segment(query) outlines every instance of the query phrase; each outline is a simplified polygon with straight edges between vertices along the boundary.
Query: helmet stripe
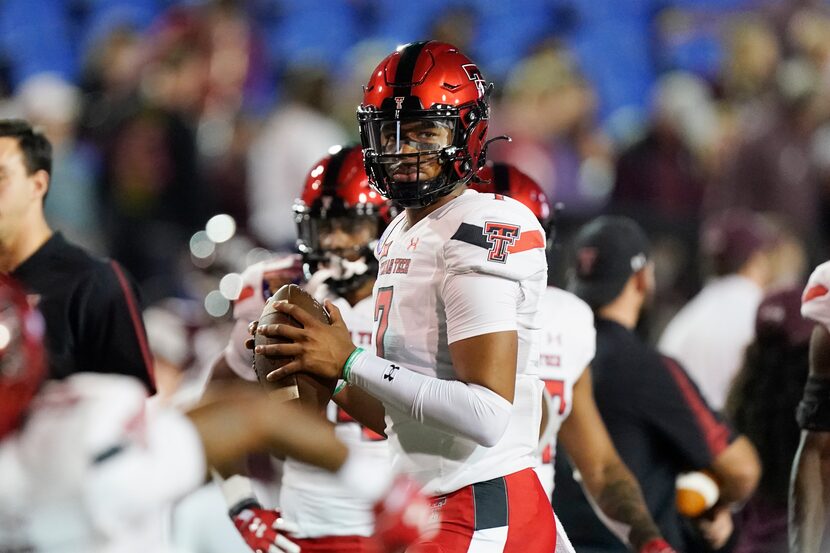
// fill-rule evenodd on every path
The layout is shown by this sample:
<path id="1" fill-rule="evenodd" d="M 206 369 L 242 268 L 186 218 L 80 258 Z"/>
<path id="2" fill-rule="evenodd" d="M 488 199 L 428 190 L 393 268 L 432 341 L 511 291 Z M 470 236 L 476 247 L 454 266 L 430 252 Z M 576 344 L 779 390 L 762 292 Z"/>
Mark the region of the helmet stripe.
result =
<path id="1" fill-rule="evenodd" d="M 425 40 L 408 44 L 400 51 L 400 58 L 397 65 L 394 80 L 394 96 L 399 97 L 407 97 L 411 95 L 411 86 L 413 79 L 415 66 L 422 50 L 427 43 Z"/>
<path id="2" fill-rule="evenodd" d="M 340 180 L 340 173 L 343 165 L 348 154 L 351 150 L 350 148 L 343 148 L 335 154 L 331 156 L 326 168 L 322 183 L 321 196 L 326 195 L 336 195 L 338 184 Z"/>

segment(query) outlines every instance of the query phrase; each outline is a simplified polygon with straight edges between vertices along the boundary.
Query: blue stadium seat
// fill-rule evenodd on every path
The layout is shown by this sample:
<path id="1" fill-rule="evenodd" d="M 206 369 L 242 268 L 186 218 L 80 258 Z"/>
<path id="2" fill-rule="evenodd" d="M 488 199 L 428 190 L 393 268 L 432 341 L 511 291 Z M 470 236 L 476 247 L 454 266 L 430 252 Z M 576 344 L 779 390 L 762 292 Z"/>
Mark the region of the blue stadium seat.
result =
<path id="1" fill-rule="evenodd" d="M 351 45 L 357 40 L 358 24 L 355 11 L 346 0 L 332 0 L 324 2 L 319 1 L 286 1 L 281 3 L 279 10 L 279 17 L 262 29 L 270 55 L 281 63 L 303 63 L 329 65 L 338 63 Z"/>
<path id="2" fill-rule="evenodd" d="M 444 0 L 421 0 L 414 2 L 378 1 L 375 7 L 375 24 L 371 32 L 374 37 L 380 40 L 396 44 L 401 44 L 431 38 L 426 36 L 430 27 L 439 14 L 449 7 L 461 4 L 457 2 L 448 2 Z"/>
<path id="3" fill-rule="evenodd" d="M 583 24 L 589 24 L 593 21 L 628 19 L 635 19 L 646 20 L 658 5 L 658 0 L 569 0 L 570 5 L 575 11 Z"/>
<path id="4" fill-rule="evenodd" d="M 481 17 L 477 45 L 474 56 L 487 71 L 490 78 L 501 78 L 507 74 L 512 66 L 523 57 L 538 43 L 556 29 L 553 12 L 547 3 L 536 0 L 530 0 L 520 9 L 506 2 L 488 2 L 485 10 L 481 12 Z"/>
<path id="5" fill-rule="evenodd" d="M 119 26 L 128 26 L 140 31 L 146 29 L 168 6 L 166 1 L 162 0 L 87 0 L 87 12 L 85 21 L 78 40 L 78 52 L 82 59 L 95 43 L 113 29 Z"/>
<path id="6" fill-rule="evenodd" d="M 601 23 L 597 22 L 573 34 L 569 39 L 569 44 L 577 58 L 581 69 L 596 87 L 600 98 L 600 116 L 604 119 L 619 108 L 630 106 L 637 108 L 645 108 L 648 103 L 650 89 L 655 78 L 655 72 L 651 55 L 650 44 L 649 26 L 640 21 L 620 19 Z"/>
<path id="7" fill-rule="evenodd" d="M 66 2 L 62 0 L 6 0 L 0 3 L 0 50 L 12 61 L 11 74 L 12 85 L 15 86 L 33 74 L 45 71 L 55 72 L 68 79 L 75 79 L 77 72 L 77 58 L 72 47 L 66 15 Z"/>

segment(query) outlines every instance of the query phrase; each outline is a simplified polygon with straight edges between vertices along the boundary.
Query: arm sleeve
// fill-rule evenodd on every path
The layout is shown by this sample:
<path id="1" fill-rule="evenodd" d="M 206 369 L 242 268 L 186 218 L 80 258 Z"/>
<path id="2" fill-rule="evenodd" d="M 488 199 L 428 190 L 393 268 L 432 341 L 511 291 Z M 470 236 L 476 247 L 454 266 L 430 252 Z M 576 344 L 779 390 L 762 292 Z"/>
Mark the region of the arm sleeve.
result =
<path id="1" fill-rule="evenodd" d="M 679 363 L 670 357 L 658 356 L 644 373 L 645 383 L 638 387 L 638 407 L 657 430 L 679 453 L 689 470 L 699 470 L 711 466 L 717 456 L 724 451 L 735 438 L 735 434 L 722 418 L 709 407 L 696 385 Z"/>
<path id="2" fill-rule="evenodd" d="M 447 432 L 456 433 L 486 447 L 493 447 L 505 433 L 512 410 L 512 403 L 485 387 L 456 380 L 443 380 L 421 374 L 363 351 L 352 366 L 349 378 L 350 382 L 359 386 L 385 403 L 407 413 L 416 420 Z"/>
<path id="3" fill-rule="evenodd" d="M 138 290 L 122 267 L 113 260 L 108 265 L 99 269 L 86 285 L 85 290 L 76 307 L 80 321 L 78 341 L 79 365 L 85 371 L 122 374 L 138 378 L 152 394 L 155 390 L 152 359 L 141 314 L 141 304 Z"/>

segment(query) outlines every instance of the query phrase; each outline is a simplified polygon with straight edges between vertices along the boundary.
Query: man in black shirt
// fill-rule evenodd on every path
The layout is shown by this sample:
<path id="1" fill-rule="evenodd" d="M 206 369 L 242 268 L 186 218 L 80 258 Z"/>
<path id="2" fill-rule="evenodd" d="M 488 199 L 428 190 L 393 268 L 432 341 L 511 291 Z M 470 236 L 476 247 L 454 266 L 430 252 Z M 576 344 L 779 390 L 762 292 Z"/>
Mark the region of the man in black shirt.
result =
<path id="1" fill-rule="evenodd" d="M 572 291 L 591 306 L 596 315 L 597 351 L 591 368 L 597 405 L 620 456 L 638 479 L 650 511 L 666 540 L 679 551 L 689 550 L 681 533 L 681 522 L 675 506 L 675 480 L 680 473 L 705 469 L 713 473 L 720 486 L 720 499 L 709 517 L 729 517 L 728 504 L 747 498 L 755 488 L 760 474 L 760 466 L 754 449 L 746 438 L 736 436 L 717 414 L 710 409 L 680 364 L 660 354 L 636 335 L 634 329 L 654 286 L 653 266 L 648 259 L 648 242 L 642 229 L 632 220 L 622 217 L 601 217 L 582 229 L 576 237 L 575 273 L 571 285 Z M 556 467 L 554 506 L 576 549 L 582 553 L 626 551 L 626 547 L 603 526 L 594 514 L 564 457 L 560 454 Z M 705 529 L 712 523 L 703 518 L 697 524 Z"/>
<path id="2" fill-rule="evenodd" d="M 43 203 L 50 187 L 52 153 L 49 141 L 23 120 L 0 120 L 0 273 L 9 274 L 25 287 L 45 318 L 50 378 L 62 378 L 77 372 L 119 373 L 137 377 L 153 392 L 152 366 L 136 290 L 130 279 L 115 261 L 98 259 L 68 242 L 58 233 L 53 233 L 44 217 Z"/>

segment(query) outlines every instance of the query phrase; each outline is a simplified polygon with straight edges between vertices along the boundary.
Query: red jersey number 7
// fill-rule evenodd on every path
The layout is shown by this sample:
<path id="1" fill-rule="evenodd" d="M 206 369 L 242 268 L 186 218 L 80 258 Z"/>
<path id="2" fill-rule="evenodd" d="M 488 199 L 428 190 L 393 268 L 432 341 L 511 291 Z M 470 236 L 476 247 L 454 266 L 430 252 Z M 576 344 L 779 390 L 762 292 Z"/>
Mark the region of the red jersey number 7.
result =
<path id="1" fill-rule="evenodd" d="M 392 306 L 393 292 L 393 286 L 379 288 L 375 299 L 374 322 L 377 323 L 375 339 L 376 355 L 379 357 L 385 357 L 385 348 L 384 341 L 386 332 L 388 328 L 390 312 Z"/>

